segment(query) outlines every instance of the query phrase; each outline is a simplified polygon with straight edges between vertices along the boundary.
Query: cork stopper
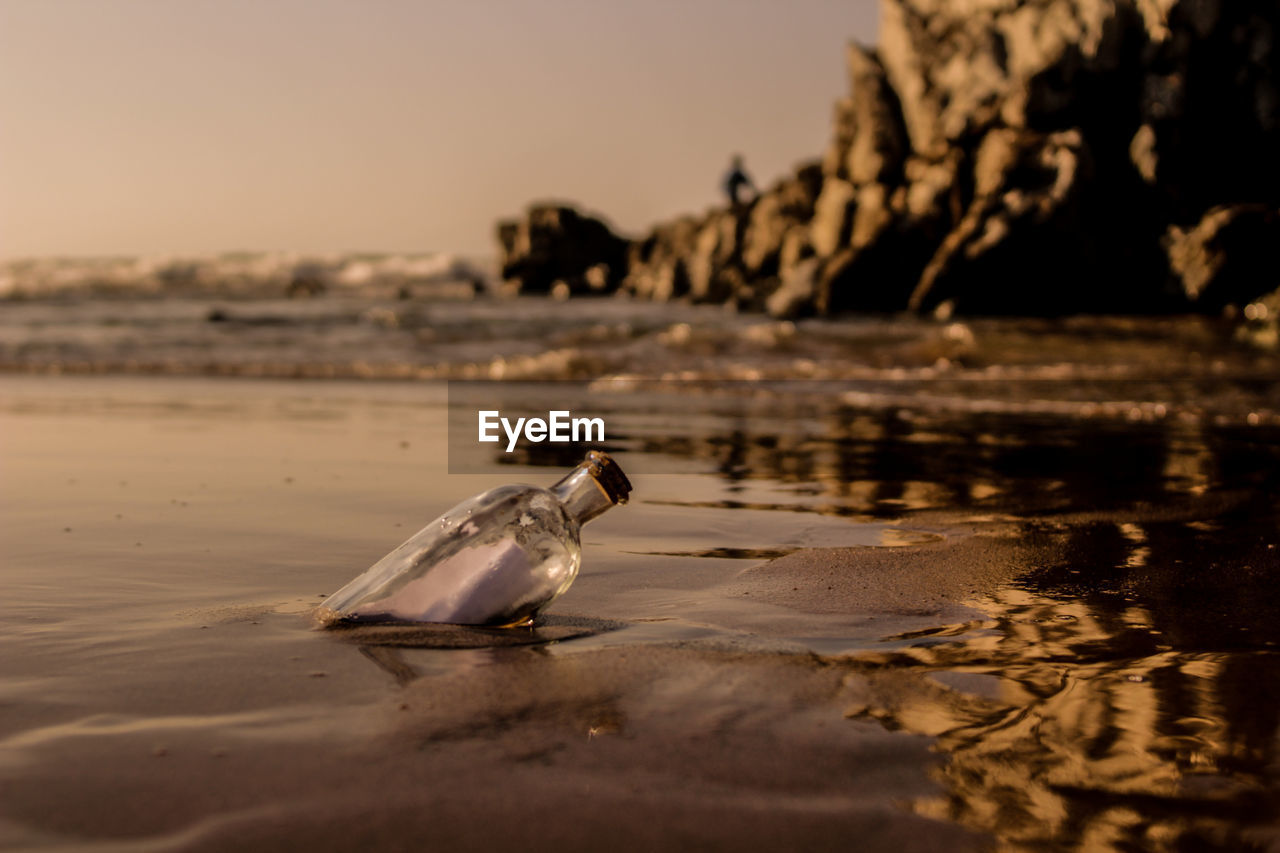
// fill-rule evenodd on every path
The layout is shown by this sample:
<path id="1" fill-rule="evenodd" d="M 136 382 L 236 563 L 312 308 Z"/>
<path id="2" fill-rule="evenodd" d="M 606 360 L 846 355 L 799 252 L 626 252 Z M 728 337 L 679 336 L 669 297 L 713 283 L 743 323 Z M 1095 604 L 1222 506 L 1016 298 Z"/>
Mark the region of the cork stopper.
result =
<path id="1" fill-rule="evenodd" d="M 585 468 L 602 488 L 614 504 L 625 504 L 632 489 L 631 483 L 615 461 L 606 452 L 593 450 L 588 452 L 586 457 L 579 467 Z"/>

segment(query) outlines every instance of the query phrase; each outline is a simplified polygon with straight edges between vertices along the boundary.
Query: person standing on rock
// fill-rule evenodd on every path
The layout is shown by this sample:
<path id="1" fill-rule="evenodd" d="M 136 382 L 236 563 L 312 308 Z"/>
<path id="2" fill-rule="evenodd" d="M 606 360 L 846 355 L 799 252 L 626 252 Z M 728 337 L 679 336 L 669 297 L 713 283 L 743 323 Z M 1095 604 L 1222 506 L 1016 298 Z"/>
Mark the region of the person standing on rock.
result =
<path id="1" fill-rule="evenodd" d="M 743 169 L 743 157 L 739 154 L 735 154 L 731 161 L 731 167 L 724 180 L 724 188 L 731 205 L 735 209 L 745 205 L 752 198 L 756 195 L 756 189 L 751 179 Z M 743 196 L 748 189 L 751 196 Z"/>

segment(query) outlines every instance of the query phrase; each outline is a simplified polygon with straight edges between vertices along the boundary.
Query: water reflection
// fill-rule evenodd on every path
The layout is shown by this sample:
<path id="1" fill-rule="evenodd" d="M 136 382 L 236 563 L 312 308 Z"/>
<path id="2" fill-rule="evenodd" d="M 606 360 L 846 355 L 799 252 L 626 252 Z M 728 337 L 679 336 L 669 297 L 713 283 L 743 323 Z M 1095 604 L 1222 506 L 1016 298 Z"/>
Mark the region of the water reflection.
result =
<path id="1" fill-rule="evenodd" d="M 1169 406 L 1073 403 L 1067 413 L 1041 411 L 1032 405 L 973 409 L 957 397 L 938 407 L 896 398 L 889 388 L 859 394 L 851 405 L 847 383 L 795 383 L 748 395 L 749 383 L 738 383 L 731 393 L 602 395 L 591 402 L 610 422 L 609 448 L 622 457 L 641 453 L 648 473 L 705 471 L 719 477 L 730 495 L 749 481 L 771 481 L 789 487 L 791 497 L 778 503 L 836 514 L 896 518 L 926 510 L 1017 513 L 1022 516 L 1194 503 L 1212 493 L 1275 487 L 1280 483 L 1280 427 L 1197 414 L 1173 417 Z M 519 445 L 513 453 L 494 453 L 491 461 L 503 464 L 561 467 L 581 449 L 544 443 Z M 1049 394 L 1044 388 L 1009 383 L 1004 395 Z M 1151 396 L 1156 390 L 1125 386 L 1111 395 Z"/>
<path id="2" fill-rule="evenodd" d="M 848 716 L 937 739 L 945 795 L 917 801 L 914 810 L 995 835 L 1001 849 L 1274 849 L 1280 830 L 1280 601 L 1273 592 L 1280 569 L 1276 525 L 1280 512 L 1280 436 L 1275 429 L 1202 417 L 1158 420 L 844 405 L 838 400 L 775 402 L 715 433 L 683 435 L 677 446 L 654 440 L 645 449 L 709 461 L 727 484 L 756 479 L 784 483 L 777 507 L 842 515 L 898 518 L 932 512 L 946 518 L 1018 518 L 1025 539 L 1048 557 L 1020 582 L 982 603 L 990 618 L 979 625 L 946 626 L 904 641 L 909 649 L 850 659 Z"/>
<path id="3" fill-rule="evenodd" d="M 944 795 L 914 802 L 915 811 L 991 834 L 1008 850 L 1173 849 L 1276 849 L 1280 836 L 1280 602 L 1274 591 L 1280 568 L 1280 427 L 1197 408 L 1214 397 L 1212 389 L 1126 386 L 1108 397 L 1167 403 L 1095 404 L 1085 400 L 1097 390 L 1076 385 L 1034 405 L 1014 405 L 1033 392 L 1013 384 L 1002 390 L 1009 405 L 969 405 L 961 398 L 940 406 L 879 390 L 851 401 L 848 394 L 781 393 L 700 399 L 699 418 L 681 418 L 678 405 L 650 398 L 646 421 L 633 421 L 614 439 L 620 451 L 669 457 L 688 470 L 707 470 L 719 479 L 723 497 L 667 495 L 641 499 L 683 506 L 789 510 L 859 518 L 937 518 L 944 522 L 1012 521 L 1042 560 L 1021 581 L 980 602 L 988 619 L 899 638 L 893 651 L 843 658 L 846 716 L 937 739 Z M 1243 409 L 1262 408 L 1271 387 L 1230 392 Z M 538 465 L 544 450 L 533 446 L 518 461 Z"/>
<path id="4" fill-rule="evenodd" d="M 991 833 L 1009 850 L 1174 849 L 1264 850 L 1278 838 L 1275 816 L 1280 805 L 1280 614 L 1260 584 L 1224 582 L 1217 596 L 1185 587 L 1201 571 L 1195 555 L 1221 544 L 1227 524 L 1209 531 L 1188 524 L 1141 526 L 1092 524 L 1061 534 L 1067 561 L 1047 568 L 984 601 L 991 620 L 921 637 L 908 649 L 856 659 L 858 674 L 847 681 L 854 700 L 846 716 L 877 720 L 888 728 L 933 736 L 946 759 L 939 773 L 947 793 L 914 803 L 915 811 Z M 1274 556 L 1265 573 L 1274 577 Z"/>

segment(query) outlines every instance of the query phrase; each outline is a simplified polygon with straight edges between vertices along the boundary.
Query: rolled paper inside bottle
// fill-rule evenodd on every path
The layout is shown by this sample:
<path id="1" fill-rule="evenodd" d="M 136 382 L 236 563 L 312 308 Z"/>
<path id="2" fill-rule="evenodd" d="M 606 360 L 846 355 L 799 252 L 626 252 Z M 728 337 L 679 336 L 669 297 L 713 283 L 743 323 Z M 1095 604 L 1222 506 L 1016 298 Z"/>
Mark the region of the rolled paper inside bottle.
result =
<path id="1" fill-rule="evenodd" d="M 527 617 L 544 595 L 543 585 L 529 572 L 528 555 L 514 542 L 505 541 L 491 544 L 465 548 L 432 566 L 431 571 L 410 581 L 383 598 L 359 603 L 343 616 L 351 620 L 434 622 L 465 624 L 506 624 Z"/>

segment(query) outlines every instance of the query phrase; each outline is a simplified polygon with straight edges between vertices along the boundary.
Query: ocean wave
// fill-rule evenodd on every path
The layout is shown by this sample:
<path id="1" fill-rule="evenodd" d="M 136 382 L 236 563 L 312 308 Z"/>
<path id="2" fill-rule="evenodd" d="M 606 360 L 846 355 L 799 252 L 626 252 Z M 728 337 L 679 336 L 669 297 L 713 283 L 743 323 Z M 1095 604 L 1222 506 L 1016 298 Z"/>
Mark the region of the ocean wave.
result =
<path id="1" fill-rule="evenodd" d="M 404 292 L 427 289 L 437 298 L 448 295 L 447 285 L 467 285 L 456 292 L 465 295 L 493 286 L 486 262 L 450 253 L 411 254 L 405 253 L 355 253 L 312 255 L 293 252 L 243 252 L 201 256 L 173 256 L 18 259 L 0 263 L 0 298 L 9 300 L 84 295 L 103 297 L 178 294 L 205 294 L 247 296 L 310 296 L 329 291 Z"/>
<path id="2" fill-rule="evenodd" d="M 791 383 L 780 393 L 803 394 L 821 386 L 851 408 L 903 408 L 1139 421 L 1220 418 L 1253 426 L 1275 421 L 1274 377 L 1280 374 L 1280 356 L 1236 343 L 1226 325 L 1202 318 L 1076 318 L 1054 321 L 1009 318 L 940 323 L 902 315 L 831 320 L 777 321 L 706 306 L 642 303 L 616 298 L 557 300 L 543 297 L 494 298 L 402 292 L 388 281 L 453 276 L 466 267 L 452 256 L 346 258 L 334 269 L 348 277 L 330 289 L 304 300 L 265 295 L 260 287 L 207 293 L 164 290 L 162 267 L 112 264 L 31 265 L 28 280 L 51 281 L 41 295 L 6 300 L 0 313 L 0 370 L 8 372 L 426 380 L 585 380 L 619 376 L 639 382 L 701 383 L 699 393 L 747 394 L 747 383 Z M 291 267 L 287 257 L 233 257 L 214 263 L 194 278 L 225 285 L 246 269 L 242 282 L 282 281 Z M 103 296 L 92 289 L 113 275 L 135 288 Z"/>

